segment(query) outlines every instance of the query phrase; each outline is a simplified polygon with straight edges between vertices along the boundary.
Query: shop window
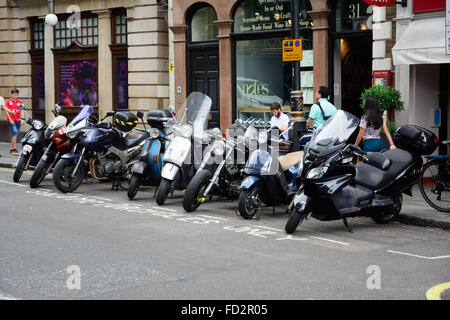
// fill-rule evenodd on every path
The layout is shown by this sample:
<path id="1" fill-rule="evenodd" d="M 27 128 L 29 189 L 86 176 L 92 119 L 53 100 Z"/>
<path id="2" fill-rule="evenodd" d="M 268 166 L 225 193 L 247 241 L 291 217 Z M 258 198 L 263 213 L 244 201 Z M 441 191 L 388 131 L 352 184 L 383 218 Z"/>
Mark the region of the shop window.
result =
<path id="1" fill-rule="evenodd" d="M 215 10 L 211 7 L 208 6 L 198 9 L 192 18 L 191 27 L 191 42 L 204 41 L 208 41 L 217 40 L 218 31 L 217 27 L 213 22 L 217 20 L 217 16 Z"/>
<path id="2" fill-rule="evenodd" d="M 270 127 L 270 120 L 272 116 L 270 105 L 276 101 L 281 104 L 283 112 L 290 113 L 290 94 L 292 90 L 294 62 L 282 62 L 282 40 L 291 38 L 291 24 L 290 1 L 281 0 L 264 3 L 260 1 L 247 0 L 241 3 L 235 13 L 233 38 L 235 45 L 235 109 L 237 113 L 237 117 L 257 127 Z M 300 1 L 300 7 L 299 26 L 302 39 L 303 57 L 301 64 L 301 89 L 303 93 L 305 107 L 312 105 L 314 97 L 313 88 L 313 59 L 311 21 L 307 14 L 311 7 L 309 1 Z"/>
<path id="3" fill-rule="evenodd" d="M 83 13 L 81 19 L 81 28 L 74 28 L 69 25 L 66 20 L 65 16 L 60 18 L 55 28 L 55 47 L 59 48 L 62 47 L 66 47 L 72 44 L 73 41 L 77 41 L 80 45 L 87 46 L 98 46 L 98 19 L 96 14 Z"/>
<path id="4" fill-rule="evenodd" d="M 35 100 L 35 107 L 39 110 L 45 110 L 45 75 L 44 62 L 39 62 L 34 64 L 34 81 L 33 96 L 33 100 Z"/>

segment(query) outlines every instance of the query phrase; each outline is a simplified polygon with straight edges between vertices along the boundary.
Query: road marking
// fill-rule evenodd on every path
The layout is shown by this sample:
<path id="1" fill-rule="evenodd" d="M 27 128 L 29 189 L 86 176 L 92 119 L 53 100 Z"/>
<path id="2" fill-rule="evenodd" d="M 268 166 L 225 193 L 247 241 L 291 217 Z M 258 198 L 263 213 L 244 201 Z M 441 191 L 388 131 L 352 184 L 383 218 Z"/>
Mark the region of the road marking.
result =
<path id="1" fill-rule="evenodd" d="M 230 220 L 228 219 L 218 217 L 216 217 L 205 215 L 198 215 L 200 216 L 210 218 L 221 220 L 226 221 Z"/>
<path id="2" fill-rule="evenodd" d="M 273 228 L 262 226 L 256 226 L 254 227 L 262 228 L 270 230 L 278 231 L 279 232 L 283 232 L 283 230 Z"/>
<path id="3" fill-rule="evenodd" d="M 279 238 L 275 239 L 278 241 L 283 240 L 299 240 L 303 241 L 307 240 L 306 241 L 310 239 L 305 238 L 301 238 L 295 237 L 291 235 L 289 235 L 283 238 Z"/>
<path id="4" fill-rule="evenodd" d="M 92 196 L 90 197 L 95 198 L 100 200 L 111 201 L 112 203 L 113 200 L 106 198 L 104 198 L 96 196 Z"/>
<path id="5" fill-rule="evenodd" d="M 316 239 L 326 241 L 333 243 L 339 244 L 347 246 L 351 245 L 348 243 L 338 241 L 324 238 L 312 236 L 309 238 Z"/>
<path id="6" fill-rule="evenodd" d="M 407 253 L 400 252 L 391 250 L 389 250 L 386 252 L 397 254 L 409 256 L 423 259 L 434 260 L 441 259 L 450 258 L 450 255 L 443 256 L 427 257 L 424 256 Z"/>
<path id="7" fill-rule="evenodd" d="M 20 300 L 20 299 L 10 295 L 5 294 L 0 291 L 0 300 Z"/>
<path id="8" fill-rule="evenodd" d="M 21 187 L 25 187 L 27 186 L 16 183 L 6 181 L 2 180 L 0 180 L 0 184 L 1 183 L 12 185 L 13 185 Z"/>
<path id="9" fill-rule="evenodd" d="M 439 284 L 431 288 L 426 292 L 426 296 L 427 300 L 441 300 L 441 297 L 442 293 L 449 289 L 450 289 L 450 282 L 445 283 Z"/>

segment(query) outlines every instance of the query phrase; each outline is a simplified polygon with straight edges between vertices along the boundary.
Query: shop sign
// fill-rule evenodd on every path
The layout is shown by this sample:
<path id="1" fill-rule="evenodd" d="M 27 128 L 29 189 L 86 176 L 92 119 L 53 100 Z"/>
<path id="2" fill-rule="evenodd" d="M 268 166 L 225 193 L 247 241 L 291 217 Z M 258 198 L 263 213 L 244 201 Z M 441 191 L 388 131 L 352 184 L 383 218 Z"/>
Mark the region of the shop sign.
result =
<path id="1" fill-rule="evenodd" d="M 377 85 L 390 86 L 391 84 L 391 71 L 389 70 L 376 70 L 378 71 L 373 71 L 373 85 Z"/>
<path id="2" fill-rule="evenodd" d="M 446 0 L 425 0 L 427 1 L 421 0 L 413 0 L 413 13 L 419 13 L 437 11 L 445 10 L 446 6 Z"/>
<path id="3" fill-rule="evenodd" d="M 283 40 L 282 47 L 284 48 L 282 49 L 283 55 L 283 61 L 301 61 L 302 59 L 302 39 L 290 39 L 286 40 Z"/>
<path id="4" fill-rule="evenodd" d="M 238 33 L 247 32 L 266 31 L 292 28 L 291 0 L 258 0 L 252 1 L 248 0 L 243 2 L 236 11 L 234 22 L 235 23 L 234 32 Z M 309 27 L 312 21 L 308 16 L 307 11 L 312 10 L 309 0 L 300 0 L 299 21 L 299 27 Z"/>
<path id="5" fill-rule="evenodd" d="M 363 0 L 363 2 L 369 5 L 382 7 L 387 6 L 394 4 L 398 0 Z"/>

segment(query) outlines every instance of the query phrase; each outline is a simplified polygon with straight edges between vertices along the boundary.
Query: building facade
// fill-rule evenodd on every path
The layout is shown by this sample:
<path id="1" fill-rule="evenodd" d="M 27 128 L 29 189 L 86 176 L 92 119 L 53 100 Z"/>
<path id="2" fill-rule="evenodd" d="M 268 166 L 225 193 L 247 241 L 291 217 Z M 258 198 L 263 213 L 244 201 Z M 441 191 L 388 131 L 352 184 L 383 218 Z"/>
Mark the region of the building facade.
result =
<path id="1" fill-rule="evenodd" d="M 405 111 L 396 114 L 396 120 L 397 124 L 408 123 L 416 124 L 431 130 L 442 140 L 448 139 L 450 135 L 448 124 L 450 117 L 448 110 L 450 86 L 449 82 L 450 72 L 449 68 L 450 58 L 450 51 L 445 49 L 448 44 L 446 40 L 446 23 L 446 16 L 445 12 L 446 0 L 431 0 L 427 1 L 409 0 L 407 7 L 398 8 L 396 22 L 396 43 L 393 49 L 393 58 L 396 70 L 395 77 L 396 88 L 400 91 L 405 104 Z M 446 147 L 440 146 L 440 153 L 448 153 Z"/>
<path id="2" fill-rule="evenodd" d="M 27 109 L 32 111 L 33 117 L 44 119 L 48 122 L 53 118 L 51 111 L 55 103 L 63 107 L 63 113 L 70 117 L 77 113 L 81 104 L 97 105 L 95 110 L 101 118 L 108 110 L 130 110 L 130 111 L 167 108 L 169 101 L 169 46 L 167 0 L 104 0 L 100 1 L 84 0 L 73 1 L 67 0 L 55 0 L 55 13 L 58 17 L 58 22 L 54 27 L 44 23 L 44 18 L 49 12 L 48 0 L 29 1 L 25 0 L 0 0 L 0 95 L 9 97 L 11 88 L 19 88 L 21 98 Z"/>
<path id="3" fill-rule="evenodd" d="M 201 91 L 209 95 L 213 101 L 210 123 L 225 129 L 238 117 L 244 119 L 256 118 L 256 126 L 266 127 L 270 118 L 270 103 L 277 101 L 289 112 L 293 62 L 282 61 L 282 41 L 291 38 L 292 23 L 291 0 L 187 0 L 183 1 L 173 1 L 171 10 L 173 17 L 170 26 L 173 36 L 173 85 L 171 89 L 172 100 L 178 108 L 191 91 Z M 359 98 L 363 90 L 372 85 L 372 31 L 369 24 L 372 19 L 373 10 L 361 0 L 299 0 L 299 26 L 303 50 L 303 59 L 301 63 L 301 84 L 306 112 L 313 102 L 314 94 L 321 85 L 327 86 L 332 90 L 331 98 L 338 107 L 359 115 L 361 111 Z"/>

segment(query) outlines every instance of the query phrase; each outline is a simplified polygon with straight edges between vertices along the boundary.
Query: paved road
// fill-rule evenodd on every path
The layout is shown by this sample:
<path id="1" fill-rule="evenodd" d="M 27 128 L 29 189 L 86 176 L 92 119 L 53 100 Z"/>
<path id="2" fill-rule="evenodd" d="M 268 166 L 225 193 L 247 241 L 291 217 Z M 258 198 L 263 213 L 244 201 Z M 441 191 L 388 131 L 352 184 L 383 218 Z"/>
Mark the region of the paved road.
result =
<path id="1" fill-rule="evenodd" d="M 178 193 L 163 208 L 154 204 L 153 189 L 149 188 L 139 192 L 135 201 L 128 201 L 126 192 L 113 192 L 108 183 L 83 184 L 75 194 L 65 195 L 58 193 L 50 179 L 45 180 L 40 189 L 30 189 L 28 185 L 30 174 L 25 174 L 20 184 L 12 183 L 12 170 L 0 168 L 0 299 L 426 299 L 427 289 L 450 281 L 450 232 L 439 229 L 409 226 L 401 224 L 377 225 L 370 219 L 361 218 L 349 220 L 353 233 L 347 232 L 341 221 L 321 222 L 310 219 L 291 238 L 283 232 L 286 217 L 283 208 L 277 208 L 274 216 L 271 209 L 264 210 L 260 220 L 243 220 L 234 214 L 236 203 L 228 201 L 210 202 L 193 214 L 184 213 L 180 203 L 182 194 Z M 448 290 L 441 297 L 449 298 Z M 80 281 L 75 277 L 81 271 Z"/>

